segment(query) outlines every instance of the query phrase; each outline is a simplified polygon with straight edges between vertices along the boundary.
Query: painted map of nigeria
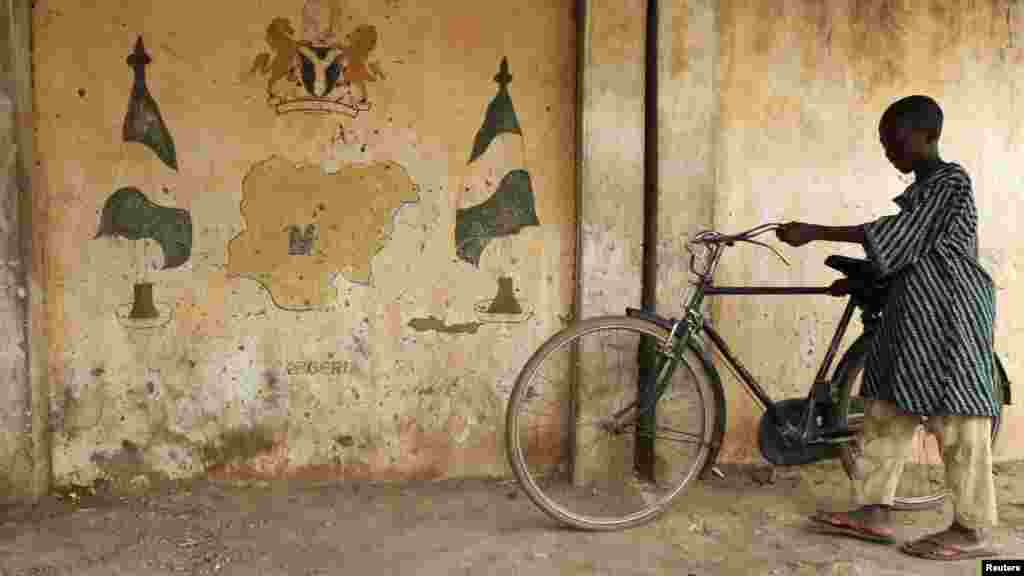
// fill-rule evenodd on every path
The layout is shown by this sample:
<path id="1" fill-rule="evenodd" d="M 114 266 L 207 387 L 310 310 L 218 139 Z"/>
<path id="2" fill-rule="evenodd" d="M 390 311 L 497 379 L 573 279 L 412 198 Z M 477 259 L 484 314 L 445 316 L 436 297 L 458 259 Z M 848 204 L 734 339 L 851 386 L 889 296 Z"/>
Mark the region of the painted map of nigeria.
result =
<path id="1" fill-rule="evenodd" d="M 326 174 L 316 165 L 295 165 L 279 157 L 274 157 L 254 166 L 244 180 L 241 207 L 244 230 L 228 244 L 228 275 L 254 279 L 268 290 L 275 305 L 288 310 L 317 309 L 331 302 L 336 292 L 331 280 L 337 273 L 353 282 L 367 284 L 371 281 L 371 259 L 381 250 L 392 234 L 396 211 L 404 204 L 419 201 L 415 185 L 401 166 L 391 162 L 344 166 L 336 173 Z"/>

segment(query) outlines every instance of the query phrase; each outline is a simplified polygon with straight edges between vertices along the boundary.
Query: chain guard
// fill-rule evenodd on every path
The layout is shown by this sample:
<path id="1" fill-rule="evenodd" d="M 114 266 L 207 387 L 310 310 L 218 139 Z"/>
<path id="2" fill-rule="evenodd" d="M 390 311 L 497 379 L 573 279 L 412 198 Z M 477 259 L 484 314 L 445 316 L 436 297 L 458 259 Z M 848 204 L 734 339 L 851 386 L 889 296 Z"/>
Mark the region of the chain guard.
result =
<path id="1" fill-rule="evenodd" d="M 778 401 L 773 405 L 781 422 L 776 423 L 771 406 L 763 415 L 760 422 L 758 438 L 760 451 L 766 460 L 776 466 L 797 466 L 837 458 L 839 454 L 839 447 L 831 444 L 822 444 L 806 445 L 800 441 L 799 432 L 802 428 L 802 422 L 807 403 L 807 398 L 795 398 Z M 787 428 L 791 428 L 789 434 L 785 433 Z"/>

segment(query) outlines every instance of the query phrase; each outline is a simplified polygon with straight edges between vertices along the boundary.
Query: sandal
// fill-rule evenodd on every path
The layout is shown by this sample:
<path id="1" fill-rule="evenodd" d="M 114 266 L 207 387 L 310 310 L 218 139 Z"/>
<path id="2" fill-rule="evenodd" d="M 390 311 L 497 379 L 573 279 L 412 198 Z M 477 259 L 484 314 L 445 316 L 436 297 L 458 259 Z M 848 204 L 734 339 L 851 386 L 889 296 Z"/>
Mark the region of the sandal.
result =
<path id="1" fill-rule="evenodd" d="M 869 542 L 884 544 L 894 544 L 895 540 L 894 535 L 886 530 L 875 529 L 862 521 L 853 520 L 850 513 L 834 513 L 820 512 L 810 517 L 816 531 L 827 534 L 846 536 Z"/>
<path id="2" fill-rule="evenodd" d="M 932 560 L 953 561 L 982 558 L 997 556 L 998 552 L 987 544 L 983 543 L 972 544 L 968 543 L 953 543 L 948 540 L 951 530 L 926 536 L 914 541 L 903 544 L 900 548 L 903 553 L 915 557 Z"/>

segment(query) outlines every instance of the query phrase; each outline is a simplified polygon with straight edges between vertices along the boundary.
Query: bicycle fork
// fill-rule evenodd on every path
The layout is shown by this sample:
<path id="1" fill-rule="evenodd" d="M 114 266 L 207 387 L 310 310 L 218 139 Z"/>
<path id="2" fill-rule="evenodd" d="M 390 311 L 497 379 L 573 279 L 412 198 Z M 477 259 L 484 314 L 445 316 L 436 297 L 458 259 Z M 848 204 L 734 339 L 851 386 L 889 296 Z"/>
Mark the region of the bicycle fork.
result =
<path id="1" fill-rule="evenodd" d="M 686 319 L 681 319 L 675 322 L 666 345 L 660 346 L 655 343 L 644 342 L 641 347 L 640 354 L 645 356 L 641 362 L 654 357 L 653 390 L 648 391 L 640 390 L 637 395 L 646 396 L 644 404 L 640 405 L 641 399 L 636 400 L 612 415 L 607 425 L 609 432 L 620 433 L 630 426 L 636 423 L 648 412 L 652 410 L 666 389 L 671 378 L 699 325 L 696 316 L 691 312 Z M 625 417 L 633 409 L 637 410 L 632 418 Z M 641 381 L 639 386 L 647 387 L 649 382 Z M 681 326 L 684 334 L 677 335 Z"/>

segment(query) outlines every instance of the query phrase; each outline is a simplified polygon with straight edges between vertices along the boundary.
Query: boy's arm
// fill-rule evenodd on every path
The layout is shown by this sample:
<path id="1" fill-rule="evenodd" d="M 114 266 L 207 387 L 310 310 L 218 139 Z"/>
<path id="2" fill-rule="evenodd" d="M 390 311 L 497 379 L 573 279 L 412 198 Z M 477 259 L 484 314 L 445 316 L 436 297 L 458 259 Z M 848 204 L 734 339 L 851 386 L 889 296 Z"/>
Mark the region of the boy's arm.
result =
<path id="1" fill-rule="evenodd" d="M 846 226 L 833 226 L 813 225 L 816 236 L 818 240 L 835 242 L 843 242 L 863 245 L 865 241 L 864 225 Z"/>
<path id="2" fill-rule="evenodd" d="M 866 241 L 865 225 L 835 227 L 795 222 L 790 222 L 779 227 L 776 232 L 779 239 L 793 246 L 800 246 L 813 241 L 826 241 L 855 243 L 864 246 Z"/>

